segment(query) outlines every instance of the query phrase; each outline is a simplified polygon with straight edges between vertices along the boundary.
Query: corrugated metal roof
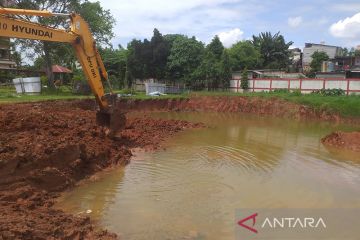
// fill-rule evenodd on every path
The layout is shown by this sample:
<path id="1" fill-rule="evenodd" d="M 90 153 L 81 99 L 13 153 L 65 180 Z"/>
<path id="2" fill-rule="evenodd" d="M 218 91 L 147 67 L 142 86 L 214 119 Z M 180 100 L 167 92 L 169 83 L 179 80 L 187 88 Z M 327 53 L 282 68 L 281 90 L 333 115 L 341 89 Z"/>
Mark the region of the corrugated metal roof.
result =
<path id="1" fill-rule="evenodd" d="M 72 73 L 72 71 L 64 67 L 57 65 L 53 65 L 52 67 L 52 71 L 55 73 Z"/>

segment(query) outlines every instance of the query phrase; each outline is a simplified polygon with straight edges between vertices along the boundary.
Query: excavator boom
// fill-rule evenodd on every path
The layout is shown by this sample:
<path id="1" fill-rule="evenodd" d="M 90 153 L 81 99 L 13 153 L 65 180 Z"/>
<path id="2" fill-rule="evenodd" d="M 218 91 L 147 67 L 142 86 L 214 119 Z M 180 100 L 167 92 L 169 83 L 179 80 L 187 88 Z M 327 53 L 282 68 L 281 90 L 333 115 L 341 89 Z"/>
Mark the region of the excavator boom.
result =
<path id="1" fill-rule="evenodd" d="M 54 13 L 47 11 L 43 11 L 19 9 L 0 8 L 0 36 L 5 37 L 37 40 L 68 43 L 72 45 L 93 93 L 99 106 L 100 110 L 96 117 L 101 125 L 108 125 L 117 121 L 112 119 L 111 114 L 114 114 L 115 109 L 114 105 L 116 101 L 116 95 L 113 94 L 110 86 L 110 93 L 106 94 L 102 83 L 102 79 L 108 82 L 108 75 L 100 55 L 96 47 L 96 43 L 93 37 L 87 22 L 79 15 L 75 13 L 70 14 Z M 69 17 L 71 22 L 70 29 L 66 30 L 62 29 L 57 29 L 47 26 L 15 18 L 16 15 L 38 16 L 45 17 L 51 17 L 58 16 Z M 121 115 L 119 118 L 124 119 Z"/>

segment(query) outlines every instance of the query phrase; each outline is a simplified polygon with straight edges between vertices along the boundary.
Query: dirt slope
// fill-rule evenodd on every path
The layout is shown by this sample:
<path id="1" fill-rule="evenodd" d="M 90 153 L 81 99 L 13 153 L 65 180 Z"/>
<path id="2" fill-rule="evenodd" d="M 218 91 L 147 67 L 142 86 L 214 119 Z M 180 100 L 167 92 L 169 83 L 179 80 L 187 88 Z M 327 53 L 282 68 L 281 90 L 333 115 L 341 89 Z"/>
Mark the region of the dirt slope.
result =
<path id="1" fill-rule="evenodd" d="M 126 109 L 150 111 L 148 110 L 177 111 L 198 111 L 221 112 L 236 112 L 249 113 L 263 115 L 275 116 L 293 119 L 306 119 L 328 121 L 339 123 L 340 122 L 345 122 L 360 125 L 360 119 L 344 118 L 337 114 L 315 110 L 310 107 L 289 102 L 275 98 L 246 97 L 236 96 L 225 96 L 211 97 L 204 96 L 200 97 L 192 97 L 189 99 L 161 99 L 139 100 L 125 99 L 120 101 L 119 108 Z"/>

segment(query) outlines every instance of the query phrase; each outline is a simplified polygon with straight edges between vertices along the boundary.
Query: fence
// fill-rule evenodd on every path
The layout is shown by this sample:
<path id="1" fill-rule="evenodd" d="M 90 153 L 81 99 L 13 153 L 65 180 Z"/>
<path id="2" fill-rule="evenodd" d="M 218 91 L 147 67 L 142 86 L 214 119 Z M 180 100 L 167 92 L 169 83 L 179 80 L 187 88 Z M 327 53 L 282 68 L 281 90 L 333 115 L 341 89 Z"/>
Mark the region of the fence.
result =
<path id="1" fill-rule="evenodd" d="M 323 89 L 343 89 L 346 93 L 348 95 L 352 93 L 360 93 L 360 79 L 311 79 L 305 78 L 303 79 L 249 79 L 249 91 L 255 92 L 268 91 L 272 91 L 278 89 L 299 90 L 303 93 L 310 93 L 313 91 Z M 230 90 L 234 92 L 240 92 L 241 90 L 240 83 L 241 85 L 241 79 L 234 79 L 230 81 Z"/>
<path id="2" fill-rule="evenodd" d="M 166 84 L 154 83 L 145 83 L 145 87 L 146 93 L 147 94 L 154 92 L 158 92 L 168 94 L 180 94 L 185 91 L 185 89 L 181 87 L 177 86 L 167 86 Z"/>

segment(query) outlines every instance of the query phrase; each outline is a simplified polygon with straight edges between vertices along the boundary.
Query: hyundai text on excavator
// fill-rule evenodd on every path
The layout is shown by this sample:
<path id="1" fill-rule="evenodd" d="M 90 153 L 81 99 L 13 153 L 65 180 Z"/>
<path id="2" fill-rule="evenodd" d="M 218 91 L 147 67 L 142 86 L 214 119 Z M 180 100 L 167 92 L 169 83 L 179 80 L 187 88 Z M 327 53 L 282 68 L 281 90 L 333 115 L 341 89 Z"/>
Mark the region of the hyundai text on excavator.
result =
<path id="1" fill-rule="evenodd" d="M 107 126 L 114 131 L 119 130 L 125 123 L 125 115 L 115 108 L 116 100 L 116 96 L 110 89 L 110 93 L 106 93 L 102 82 L 102 78 L 110 84 L 108 80 L 108 75 L 96 46 L 96 43 L 92 35 L 87 22 L 79 15 L 75 13 L 68 14 L 60 13 L 55 13 L 48 11 L 29 10 L 21 9 L 0 8 L 0 36 L 3 37 L 27 39 L 46 41 L 68 43 L 72 45 L 75 51 L 77 58 L 81 65 L 88 82 L 100 109 L 97 113 L 97 120 L 98 124 Z M 15 18 L 16 15 L 21 15 L 47 17 L 53 17 L 57 16 L 68 17 L 70 20 L 70 29 L 57 29 L 36 23 Z"/>

